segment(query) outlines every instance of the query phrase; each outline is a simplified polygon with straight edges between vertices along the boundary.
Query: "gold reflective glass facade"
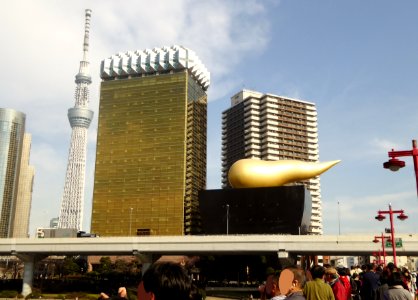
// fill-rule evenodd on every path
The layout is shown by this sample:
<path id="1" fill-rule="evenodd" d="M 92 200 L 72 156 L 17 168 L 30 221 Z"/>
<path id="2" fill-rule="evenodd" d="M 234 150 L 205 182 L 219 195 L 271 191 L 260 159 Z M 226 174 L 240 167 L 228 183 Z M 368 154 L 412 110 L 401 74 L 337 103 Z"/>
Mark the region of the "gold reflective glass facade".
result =
<path id="1" fill-rule="evenodd" d="M 99 118 L 91 231 L 102 236 L 155 235 L 177 235 L 200 233 L 200 219 L 198 213 L 198 191 L 206 187 L 206 131 L 207 99 L 206 93 L 189 74 L 186 69 L 176 73 L 103 81 L 101 85 Z"/>

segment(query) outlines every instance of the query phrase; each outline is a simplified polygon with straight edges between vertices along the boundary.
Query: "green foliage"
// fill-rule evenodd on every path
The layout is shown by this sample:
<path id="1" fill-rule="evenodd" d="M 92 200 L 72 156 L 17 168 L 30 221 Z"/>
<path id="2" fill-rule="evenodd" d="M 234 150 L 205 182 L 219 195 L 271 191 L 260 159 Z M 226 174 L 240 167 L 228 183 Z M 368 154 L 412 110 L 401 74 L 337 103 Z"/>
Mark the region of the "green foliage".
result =
<path id="1" fill-rule="evenodd" d="M 76 259 L 73 257 L 66 257 L 63 262 L 62 269 L 63 274 L 65 275 L 76 274 L 80 273 L 80 266 L 76 263 Z"/>
<path id="2" fill-rule="evenodd" d="M 130 271 L 129 269 L 129 265 L 125 260 L 121 259 L 117 259 L 115 262 L 114 266 L 114 270 L 119 273 L 126 273 Z"/>
<path id="3" fill-rule="evenodd" d="M 112 271 L 112 265 L 110 257 L 101 257 L 100 259 L 100 263 L 99 270 L 97 270 L 101 273 L 107 273 Z"/>
<path id="4" fill-rule="evenodd" d="M 0 291 L 0 298 L 13 298 L 17 297 L 19 293 L 17 291 L 11 290 L 3 290 L 5 291 Z"/>

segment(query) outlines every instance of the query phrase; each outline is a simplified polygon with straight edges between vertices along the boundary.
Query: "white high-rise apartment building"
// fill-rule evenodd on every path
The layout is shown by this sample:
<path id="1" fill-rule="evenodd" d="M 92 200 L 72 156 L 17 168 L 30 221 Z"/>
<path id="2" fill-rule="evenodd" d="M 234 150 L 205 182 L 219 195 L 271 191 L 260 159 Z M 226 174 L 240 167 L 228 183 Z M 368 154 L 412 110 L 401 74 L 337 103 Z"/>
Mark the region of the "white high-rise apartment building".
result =
<path id="1" fill-rule="evenodd" d="M 231 97 L 231 107 L 222 113 L 222 188 L 230 187 L 228 181 L 228 172 L 233 163 L 240 159 L 249 158 L 272 161 L 279 160 L 300 160 L 310 162 L 318 162 L 319 158 L 318 145 L 317 114 L 315 104 L 297 99 L 247 90 L 243 90 Z M 312 212 L 309 233 L 314 234 L 322 234 L 322 220 L 320 186 L 319 176 L 303 182 L 312 195 Z"/>

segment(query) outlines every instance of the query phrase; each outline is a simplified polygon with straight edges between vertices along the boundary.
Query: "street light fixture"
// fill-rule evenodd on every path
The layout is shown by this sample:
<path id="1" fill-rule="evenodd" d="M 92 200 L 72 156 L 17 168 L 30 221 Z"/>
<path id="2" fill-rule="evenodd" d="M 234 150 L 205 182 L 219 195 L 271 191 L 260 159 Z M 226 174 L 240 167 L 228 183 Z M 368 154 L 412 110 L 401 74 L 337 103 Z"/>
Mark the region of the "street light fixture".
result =
<path id="1" fill-rule="evenodd" d="M 383 259 L 383 264 L 386 265 L 386 258 L 385 243 L 385 239 L 388 240 L 392 239 L 391 238 L 391 236 L 384 236 L 382 232 L 381 236 L 375 236 L 373 242 L 375 243 L 379 243 L 379 239 L 381 239 Z M 380 251 L 379 252 L 380 254 Z"/>
<path id="2" fill-rule="evenodd" d="M 400 151 L 394 151 L 393 149 L 387 153 L 390 158 L 387 162 L 383 163 L 383 167 L 392 171 L 397 171 L 405 166 L 405 162 L 398 159 L 396 157 L 411 156 L 413 157 L 414 167 L 416 179 L 417 194 L 418 196 L 418 151 L 417 142 L 416 140 L 412 140 L 412 150 Z"/>
<path id="3" fill-rule="evenodd" d="M 380 210 L 379 209 L 378 214 L 375 218 L 379 221 L 383 221 L 386 217 L 383 215 L 388 214 L 389 214 L 390 218 L 390 227 L 391 225 L 390 231 L 391 235 L 390 237 L 392 245 L 393 257 L 395 266 L 397 265 L 396 256 L 396 248 L 394 235 L 395 235 L 394 229 L 393 218 L 393 214 L 400 214 L 396 217 L 402 221 L 408 218 L 408 216 L 404 214 L 404 210 L 392 210 L 392 206 L 389 202 L 389 210 L 385 211 Z M 383 244 L 383 240 L 382 238 L 382 242 Z"/>

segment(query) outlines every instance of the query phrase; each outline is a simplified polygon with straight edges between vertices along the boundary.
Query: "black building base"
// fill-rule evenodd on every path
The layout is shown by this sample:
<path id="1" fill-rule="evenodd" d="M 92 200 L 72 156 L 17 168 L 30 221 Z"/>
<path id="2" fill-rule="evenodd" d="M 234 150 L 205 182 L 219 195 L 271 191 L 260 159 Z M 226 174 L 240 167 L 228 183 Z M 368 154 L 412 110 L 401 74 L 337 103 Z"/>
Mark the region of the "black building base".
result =
<path id="1" fill-rule="evenodd" d="M 230 234 L 306 234 L 309 228 L 312 204 L 310 193 L 302 184 L 295 186 L 288 186 L 260 188 L 224 189 L 200 191 L 199 196 L 200 210 L 203 234 L 211 235 Z"/>

